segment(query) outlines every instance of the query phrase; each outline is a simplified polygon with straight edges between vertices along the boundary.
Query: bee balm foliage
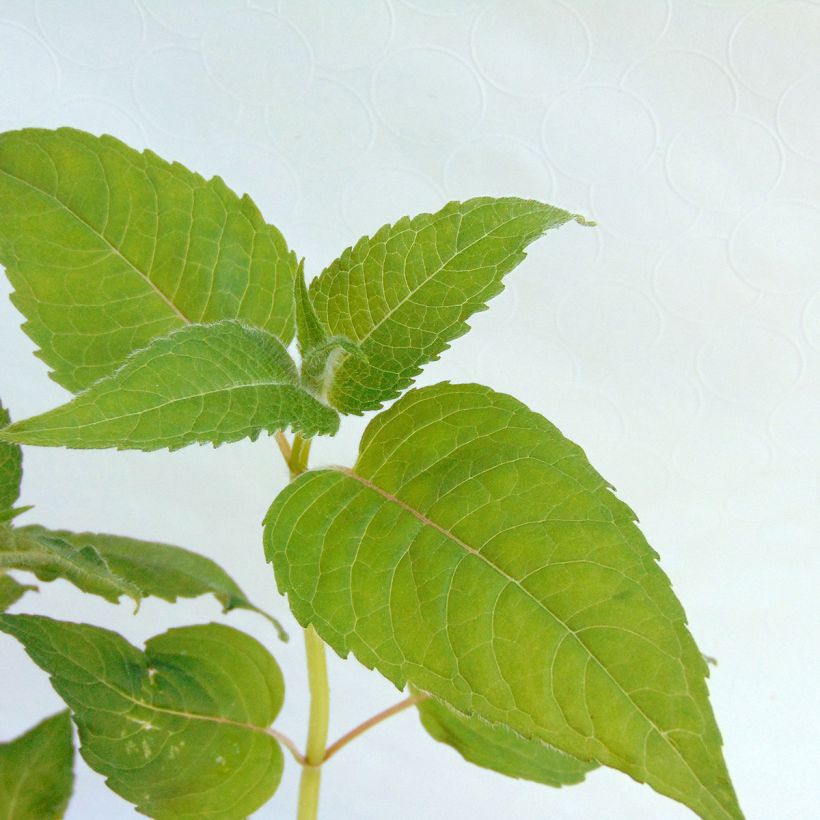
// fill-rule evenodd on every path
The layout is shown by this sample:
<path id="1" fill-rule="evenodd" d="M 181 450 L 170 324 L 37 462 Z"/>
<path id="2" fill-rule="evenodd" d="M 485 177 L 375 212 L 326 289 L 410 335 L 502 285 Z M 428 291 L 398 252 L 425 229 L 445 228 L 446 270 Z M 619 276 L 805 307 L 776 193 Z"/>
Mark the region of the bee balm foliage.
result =
<path id="1" fill-rule="evenodd" d="M 483 385 L 442 383 L 406 392 L 425 365 L 439 357 L 500 290 L 533 241 L 581 217 L 545 203 L 511 197 L 470 199 L 388 224 L 346 250 L 308 285 L 302 262 L 245 195 L 113 139 L 66 129 L 0 134 L 0 259 L 14 287 L 13 300 L 54 379 L 77 395 L 62 406 L 14 423 L 0 407 L 0 572 L 27 571 L 46 581 L 62 578 L 106 600 L 214 596 L 225 608 L 258 610 L 226 572 L 204 556 L 158 542 L 18 524 L 23 445 L 156 450 L 274 436 L 293 480 L 272 502 L 264 524 L 264 552 L 296 620 L 305 628 L 311 710 L 305 753 L 271 726 L 283 703 L 284 684 L 276 661 L 254 638 L 218 624 L 181 627 L 149 639 L 142 651 L 108 629 L 25 614 L 0 614 L 0 629 L 18 639 L 70 708 L 85 761 L 140 812 L 154 818 L 244 818 L 262 806 L 275 792 L 283 771 L 283 744 L 302 767 L 298 818 L 317 817 L 321 766 L 348 742 L 390 714 L 416 705 L 425 731 L 477 766 L 551 787 L 576 785 L 597 765 L 616 769 L 691 808 L 703 820 L 741 819 L 706 686 L 707 670 L 671 585 L 630 510 L 575 445 L 536 411 Z M 413 695 L 327 746 L 328 690 L 324 643 L 343 657 L 351 655 Z M 394 398 L 397 402 L 368 421 L 354 466 L 308 469 L 310 439 L 338 432 L 341 415 L 375 411 Z M 37 776 L 50 786 L 42 816 L 59 816 L 68 798 L 66 718 L 58 716 L 62 746 L 43 741 Z M 0 789 L 20 789 L 33 770 L 12 747 L 1 747 L 8 761 Z M 0 573 L 0 610 L 18 608 L 29 585 Z M 295 333 L 298 365 L 287 349 Z"/>

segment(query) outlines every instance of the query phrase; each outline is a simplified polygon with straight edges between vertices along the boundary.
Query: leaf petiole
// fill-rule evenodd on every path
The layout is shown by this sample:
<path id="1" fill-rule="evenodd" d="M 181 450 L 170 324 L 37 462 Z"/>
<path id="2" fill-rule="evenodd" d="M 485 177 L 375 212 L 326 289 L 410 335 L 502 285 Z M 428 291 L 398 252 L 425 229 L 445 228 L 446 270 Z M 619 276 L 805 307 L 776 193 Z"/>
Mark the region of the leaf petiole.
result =
<path id="1" fill-rule="evenodd" d="M 289 464 L 291 456 L 291 446 L 283 431 L 277 431 L 274 437 L 285 462 Z"/>
<path id="2" fill-rule="evenodd" d="M 324 754 L 323 763 L 326 762 L 345 746 L 367 731 L 393 716 L 419 703 L 429 699 L 429 694 L 415 694 L 376 714 L 345 734 L 327 748 Z"/>

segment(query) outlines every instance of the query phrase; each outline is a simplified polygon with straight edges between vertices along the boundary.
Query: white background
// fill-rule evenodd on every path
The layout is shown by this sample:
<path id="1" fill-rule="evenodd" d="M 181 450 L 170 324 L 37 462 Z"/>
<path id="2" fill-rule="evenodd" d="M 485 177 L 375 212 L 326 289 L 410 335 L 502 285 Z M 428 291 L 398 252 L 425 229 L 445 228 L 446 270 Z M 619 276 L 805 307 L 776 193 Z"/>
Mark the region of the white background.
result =
<path id="1" fill-rule="evenodd" d="M 595 231 L 571 225 L 537 243 L 502 295 L 422 381 L 475 380 L 514 393 L 584 446 L 594 463 L 634 508 L 689 614 L 691 628 L 703 651 L 720 659 L 709 685 L 740 801 L 751 818 L 815 818 L 817 700 L 820 334 L 820 3 L 741 0 L 380 0 L 251 2 L 6 0 L 0 7 L 0 128 L 71 125 L 120 137 L 249 192 L 314 273 L 355 239 L 404 214 L 436 209 L 449 199 L 489 193 L 537 197 L 598 219 Z M 306 706 L 302 643 L 260 551 L 260 520 L 286 477 L 272 441 L 218 448 L 193 447 L 172 455 L 27 449 L 23 502 L 38 505 L 24 520 L 166 540 L 200 550 L 227 566 L 247 592 L 289 624 L 296 640 L 281 646 L 266 623 L 251 614 L 233 613 L 225 620 L 261 638 L 285 669 L 288 693 L 280 728 L 303 740 Z M 684 820 L 691 813 L 614 771 L 597 771 L 581 786 L 557 791 L 483 772 L 428 738 L 408 712 L 341 753 L 325 771 L 322 804 L 324 819 L 551 818 Z M 222 618 L 210 598 L 172 606 L 149 599 L 135 618 L 128 604 L 113 608 L 58 581 L 15 607 L 117 628 L 136 643 L 172 625 Z M 18 419 L 67 399 L 32 353 L 2 279 L 0 307 L 0 394 Z M 0 738 L 11 738 L 61 706 L 48 681 L 12 639 L 0 640 Z M 332 738 L 401 696 L 375 674 L 333 657 Z M 81 762 L 69 818 L 128 818 L 133 811 Z M 315 446 L 315 462 L 352 462 L 362 420 L 347 420 L 338 438 Z M 289 762 L 281 789 L 258 818 L 293 817 L 299 771 Z"/>

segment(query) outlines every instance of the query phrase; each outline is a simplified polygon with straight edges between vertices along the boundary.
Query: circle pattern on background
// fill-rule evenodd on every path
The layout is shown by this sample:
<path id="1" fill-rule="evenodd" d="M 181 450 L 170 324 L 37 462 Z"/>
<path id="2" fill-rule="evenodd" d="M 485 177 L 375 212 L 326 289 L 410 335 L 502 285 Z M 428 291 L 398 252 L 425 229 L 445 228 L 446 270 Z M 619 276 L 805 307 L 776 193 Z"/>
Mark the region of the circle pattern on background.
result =
<path id="1" fill-rule="evenodd" d="M 441 17 L 462 15 L 470 16 L 484 4 L 487 0 L 400 0 L 406 6 L 420 13 L 436 17 Z"/>
<path id="2" fill-rule="evenodd" d="M 670 183 L 679 194 L 699 207 L 717 211 L 738 211 L 747 209 L 762 201 L 778 182 L 782 169 L 782 158 L 776 137 L 760 123 L 748 117 L 735 115 L 725 115 L 704 119 L 683 130 L 671 144 L 667 158 L 667 171 Z"/>
<path id="3" fill-rule="evenodd" d="M 228 13 L 211 25 L 203 36 L 202 48 L 206 66 L 214 81 L 226 92 L 244 102 L 262 105 L 277 103 L 285 106 L 288 101 L 298 99 L 306 89 L 311 74 L 311 56 L 308 46 L 298 32 L 288 23 L 271 14 L 254 10 L 241 10 Z"/>
<path id="4" fill-rule="evenodd" d="M 592 194 L 594 216 L 608 229 L 630 239 L 643 242 L 660 239 L 668 239 L 683 234 L 692 226 L 698 215 L 698 209 L 684 199 L 670 187 L 661 159 L 656 157 L 647 167 L 630 177 L 627 187 L 622 181 L 603 183 L 594 186 Z M 653 208 L 646 207 L 649 202 L 653 203 Z"/>
<path id="5" fill-rule="evenodd" d="M 216 85 L 204 69 L 200 52 L 191 49 L 172 47 L 146 54 L 137 66 L 134 78 L 134 93 L 137 103 L 152 124 L 172 135 L 192 140 L 199 140 L 227 130 L 238 118 L 240 107 L 239 101 Z M 169 97 L 166 91 L 169 77 L 173 77 L 175 87 L 179 93 L 179 97 Z"/>
<path id="6" fill-rule="evenodd" d="M 387 127 L 402 139 L 423 145 L 439 145 L 459 143 L 470 135 L 482 116 L 484 105 L 484 96 L 480 80 L 468 63 L 454 53 L 433 47 L 407 49 L 391 54 L 372 76 L 372 100 L 377 115 Z"/>
<path id="7" fill-rule="evenodd" d="M 373 138 L 373 126 L 369 110 L 363 101 L 350 89 L 334 81 L 316 79 L 306 92 L 287 106 L 270 106 L 266 112 L 268 131 L 277 146 L 297 164 L 325 170 L 349 167 L 366 152 Z M 329 142 L 327 134 L 333 134 L 333 139 Z"/>
<path id="8" fill-rule="evenodd" d="M 738 403 L 747 408 L 761 406 L 771 408 L 780 401 L 787 390 L 794 386 L 800 376 L 802 361 L 799 349 L 789 337 L 782 333 L 759 325 L 746 323 L 739 325 L 720 328 L 698 353 L 698 371 L 702 383 L 726 401 Z"/>
<path id="9" fill-rule="evenodd" d="M 757 293 L 739 278 L 732 267 L 728 244 L 724 238 L 709 236 L 691 236 L 672 245 L 658 261 L 654 273 L 654 290 L 661 305 L 675 315 L 693 322 L 704 323 L 723 323 L 747 311 L 756 301 Z"/>
<path id="10" fill-rule="evenodd" d="M 726 493 L 747 481 L 749 476 L 761 471 L 771 461 L 771 449 L 762 430 L 737 418 L 729 423 L 717 406 L 710 406 L 688 429 L 674 448 L 672 455 L 673 465 L 682 477 L 709 493 Z"/>
<path id="11" fill-rule="evenodd" d="M 393 223 L 404 216 L 436 211 L 441 207 L 444 197 L 437 185 L 428 177 L 415 171 L 392 167 L 377 167 L 368 170 L 365 174 L 351 182 L 343 195 L 342 214 L 346 223 L 357 235 L 372 235 L 385 224 Z"/>
<path id="12" fill-rule="evenodd" d="M 635 61 L 645 54 L 661 37 L 668 26 L 671 14 L 671 0 L 631 0 L 627 3 L 619 3 L 617 7 L 617 24 L 613 12 L 612 5 L 600 0 L 573 0 L 572 5 L 591 33 L 594 57 L 603 62 L 614 62 Z"/>
<path id="13" fill-rule="evenodd" d="M 655 148 L 657 139 L 655 123 L 650 111 L 640 99 L 623 90 L 604 86 L 590 86 L 569 91 L 557 99 L 545 116 L 542 129 L 542 139 L 548 155 L 553 161 L 557 169 L 574 178 L 590 182 L 597 182 L 628 177 L 640 170 L 649 160 Z"/>
<path id="14" fill-rule="evenodd" d="M 488 135 L 459 147 L 451 154 L 444 167 L 444 180 L 447 193 L 455 198 L 464 199 L 475 196 L 516 196 L 551 202 L 555 185 L 554 175 L 541 154 L 534 150 L 525 142 L 503 135 Z"/>
<path id="15" fill-rule="evenodd" d="M 778 129 L 784 141 L 793 151 L 820 163 L 820 72 L 794 84 L 786 91 L 780 101 L 777 113 L 777 121 Z"/>
<path id="16" fill-rule="evenodd" d="M 731 259 L 740 276 L 750 285 L 763 291 L 785 294 L 817 289 L 820 285 L 817 267 L 820 256 L 820 208 L 801 202 L 772 200 L 748 215 L 735 229 L 730 242 Z"/>
<path id="17" fill-rule="evenodd" d="M 791 85 L 809 74 L 820 70 L 820 6 L 806 0 L 789 0 L 785 2 L 766 3 L 751 10 L 737 25 L 729 41 L 729 61 L 735 73 L 749 88 L 772 99 L 776 99 Z"/>
<path id="18" fill-rule="evenodd" d="M 343 3 L 329 3 L 322 0 L 285 0 L 280 6 L 280 12 L 305 38 L 310 45 L 315 62 L 332 70 L 343 71 L 372 65 L 382 56 L 392 36 L 393 18 L 389 4 L 384 0 L 347 0 Z M 357 47 L 350 48 L 354 41 Z"/>
<path id="19" fill-rule="evenodd" d="M 171 31 L 184 37 L 201 37 L 211 25 L 215 15 L 219 17 L 232 10 L 243 8 L 243 0 L 208 0 L 207 4 L 199 0 L 174 0 L 170 2 L 166 0 L 140 0 L 142 5 L 152 17 Z"/>
<path id="20" fill-rule="evenodd" d="M 507 93 L 524 96 L 553 95 L 563 90 L 582 73 L 589 56 L 589 36 L 583 23 L 572 9 L 562 3 L 549 0 L 523 0 L 513 4 L 497 0 L 480 14 L 473 29 L 471 39 L 473 55 L 480 72 L 491 83 Z"/>
<path id="21" fill-rule="evenodd" d="M 673 135 L 693 121 L 701 117 L 721 113 L 730 113 L 734 108 L 737 94 L 731 75 L 715 60 L 702 54 L 688 51 L 664 49 L 652 53 L 631 67 L 624 77 L 622 85 L 646 103 L 663 126 L 662 131 L 667 135 Z"/>
<path id="22" fill-rule="evenodd" d="M 603 380 L 601 390 L 622 413 L 627 434 L 646 443 L 650 443 L 662 452 L 668 462 L 668 453 L 660 448 L 667 447 L 685 430 L 693 423 L 700 405 L 699 395 L 695 385 L 681 369 L 673 369 L 653 351 L 649 355 L 624 358 L 613 364 Z"/>
<path id="23" fill-rule="evenodd" d="M 564 343 L 594 372 L 603 372 L 627 358 L 646 353 L 650 349 L 660 330 L 660 320 L 656 306 L 645 294 L 635 288 L 596 283 L 588 283 L 570 293 L 559 307 L 558 324 Z"/>
<path id="24" fill-rule="evenodd" d="M 14 83 L 5 84 L 0 99 L 0 122 L 14 117 L 25 118 L 38 114 L 50 101 L 56 92 L 59 82 L 59 72 L 57 64 L 47 46 L 31 32 L 19 26 L 0 23 L 0 77 L 14 77 Z"/>
<path id="25" fill-rule="evenodd" d="M 816 349 L 820 351 L 820 291 L 807 303 L 803 316 L 803 325 L 805 333 L 809 341 Z"/>
<path id="26" fill-rule="evenodd" d="M 57 53 L 80 66 L 97 69 L 112 68 L 134 60 L 142 48 L 144 33 L 143 15 L 135 0 L 83 0 L 83 15 L 77 14 L 76 4 L 63 2 L 59 0 L 36 0 L 37 21 L 44 36 Z M 94 28 L 88 26 L 85 14 L 93 15 Z"/>

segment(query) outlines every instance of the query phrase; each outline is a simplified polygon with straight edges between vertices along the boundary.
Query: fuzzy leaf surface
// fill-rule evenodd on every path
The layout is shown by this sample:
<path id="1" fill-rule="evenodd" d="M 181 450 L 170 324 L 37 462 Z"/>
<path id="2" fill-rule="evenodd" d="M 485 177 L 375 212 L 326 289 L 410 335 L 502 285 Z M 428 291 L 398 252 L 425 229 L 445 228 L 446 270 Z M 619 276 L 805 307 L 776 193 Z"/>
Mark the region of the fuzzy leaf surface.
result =
<path id="1" fill-rule="evenodd" d="M 617 768 L 688 806 L 708 820 L 742 817 L 722 757 L 721 740 L 708 699 L 705 663 L 688 631 L 682 609 L 631 513 L 590 465 L 583 452 L 545 419 L 512 398 L 481 386 L 443 384 L 410 392 L 367 426 L 355 467 L 305 472 L 276 499 L 266 519 L 266 551 L 298 622 L 311 625 L 342 657 L 351 653 L 402 688 L 408 682 L 465 715 L 503 724 L 524 737 L 537 738 L 577 758 Z"/>
<path id="2" fill-rule="evenodd" d="M 138 603 L 142 594 L 140 588 L 127 579 L 115 573 L 103 557 L 89 544 L 79 548 L 45 530 L 38 532 L 33 529 L 14 529 L 8 526 L 0 526 L 0 570 L 20 570 L 32 572 L 42 581 L 49 582 L 59 578 L 65 579 L 84 592 L 97 595 L 112 603 L 117 603 L 124 594 Z"/>
<path id="3" fill-rule="evenodd" d="M 133 351 L 143 348 L 153 339 L 188 324 L 237 319 L 270 332 L 288 343 L 293 335 L 293 283 L 297 260 L 278 231 L 265 223 L 249 196 L 238 197 L 218 177 L 208 181 L 177 163 L 168 163 L 149 151 L 139 153 L 111 136 L 98 137 L 68 127 L 56 130 L 28 129 L 0 134 L 0 259 L 15 290 L 11 300 L 26 318 L 25 331 L 40 348 L 39 356 L 52 368 L 54 380 L 75 393 L 110 373 Z"/>
<path id="4" fill-rule="evenodd" d="M 221 603 L 224 612 L 239 608 L 255 611 L 273 622 L 281 637 L 286 637 L 278 622 L 250 601 L 240 587 L 217 563 L 202 555 L 177 546 L 116 535 L 84 532 L 76 533 L 63 530 L 49 530 L 38 525 L 32 525 L 18 529 L 21 535 L 44 536 L 60 539 L 78 551 L 93 550 L 104 560 L 111 572 L 138 588 L 142 597 L 155 596 L 174 603 L 179 597 L 190 598 L 211 594 Z"/>
<path id="5" fill-rule="evenodd" d="M 63 817 L 73 789 L 73 762 L 74 754 L 71 724 L 68 710 L 44 720 L 29 731 L 8 743 L 0 744 L 0 820 L 59 820 Z"/>
<path id="6" fill-rule="evenodd" d="M 22 455 L 21 448 L 14 443 L 0 441 L 0 513 L 10 513 L 19 496 L 22 477 Z M 0 403 L 0 429 L 6 427 L 10 422 L 9 412 Z"/>
<path id="7" fill-rule="evenodd" d="M 503 290 L 502 278 L 525 258 L 525 247 L 549 230 L 579 217 L 561 209 L 532 200 L 480 198 L 450 203 L 436 214 L 423 214 L 387 225 L 347 250 L 311 283 L 310 294 L 318 316 L 329 336 L 342 336 L 359 345 L 363 357 L 349 357 L 337 368 L 329 395 L 330 403 L 342 412 L 359 414 L 375 409 L 407 388 L 425 364 L 438 358 L 452 340 L 468 331 L 467 319 Z"/>
<path id="8" fill-rule="evenodd" d="M 51 683 L 70 708 L 79 731 L 81 753 L 89 766 L 106 777 L 110 787 L 144 814 L 156 818 L 207 818 L 230 820 L 250 815 L 273 795 L 281 778 L 283 758 L 279 744 L 267 730 L 282 708 L 284 685 L 280 669 L 267 650 L 252 637 L 223 625 L 211 624 L 172 629 L 147 641 L 144 653 L 110 630 L 27 615 L 0 615 L 0 629 L 19 639 L 32 659 L 51 676 Z"/>
<path id="9" fill-rule="evenodd" d="M 247 438 L 255 439 L 262 431 L 273 432 L 290 428 L 307 436 L 337 432 L 339 415 L 301 388 L 296 367 L 282 344 L 268 333 L 229 320 L 208 325 L 192 325 L 150 342 L 148 347 L 133 354 L 120 369 L 96 383 L 68 403 L 46 413 L 16 423 L 0 432 L 0 438 L 26 444 L 80 448 L 109 448 L 145 450 L 178 449 L 194 442 L 219 444 Z"/>
<path id="10" fill-rule="evenodd" d="M 550 786 L 557 787 L 579 783 L 583 780 L 587 772 L 595 768 L 596 764 L 578 760 L 536 739 L 528 740 L 516 734 L 502 724 L 490 725 L 476 716 L 468 717 L 458 714 L 433 698 L 428 698 L 417 705 L 422 724 L 428 733 L 436 740 L 452 747 L 468 762 L 513 778 L 524 779 Z"/>

